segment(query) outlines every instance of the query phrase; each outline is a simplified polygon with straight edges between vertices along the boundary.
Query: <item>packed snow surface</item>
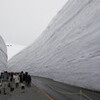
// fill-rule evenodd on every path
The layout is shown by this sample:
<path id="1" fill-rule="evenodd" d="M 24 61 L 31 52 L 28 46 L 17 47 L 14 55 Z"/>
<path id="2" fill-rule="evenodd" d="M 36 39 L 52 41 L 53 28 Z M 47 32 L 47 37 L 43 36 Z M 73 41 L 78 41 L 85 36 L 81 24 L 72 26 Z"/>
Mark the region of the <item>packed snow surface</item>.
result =
<path id="1" fill-rule="evenodd" d="M 7 70 L 7 49 L 5 44 L 1 36 L 0 37 L 0 72 L 6 70 Z"/>
<path id="2" fill-rule="evenodd" d="M 10 70 L 17 71 L 21 71 L 21 70 L 30 72 L 32 75 L 45 77 L 50 78 L 55 80 L 73 85 L 91 89 L 99 90 L 100 91 L 100 44 L 100 0 L 69 0 L 67 4 L 63 7 L 63 9 L 58 12 L 57 16 L 53 19 L 49 25 L 39 38 L 38 37 L 37 41 L 21 52 L 16 56 L 12 58 L 9 62 L 9 66 Z"/>

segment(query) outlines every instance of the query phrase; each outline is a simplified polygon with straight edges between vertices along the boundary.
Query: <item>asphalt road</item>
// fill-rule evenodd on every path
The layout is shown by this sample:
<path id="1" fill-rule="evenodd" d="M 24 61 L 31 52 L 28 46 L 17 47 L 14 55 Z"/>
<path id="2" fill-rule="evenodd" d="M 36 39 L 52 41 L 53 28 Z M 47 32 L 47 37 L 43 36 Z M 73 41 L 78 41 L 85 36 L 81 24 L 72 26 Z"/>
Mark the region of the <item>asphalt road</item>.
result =
<path id="1" fill-rule="evenodd" d="M 26 93 L 22 93 L 20 87 L 17 89 L 15 89 L 13 94 L 11 95 L 9 94 L 9 90 L 7 94 L 8 95 L 0 94 L 0 100 L 100 100 L 100 92 L 88 90 L 89 89 L 85 89 L 78 87 L 73 86 L 66 84 L 65 84 L 58 82 L 54 81 L 50 79 L 39 77 L 33 76 L 32 78 L 33 82 L 32 80 L 33 85 L 29 88 L 30 87 L 26 87 L 25 92 Z"/>
<path id="2" fill-rule="evenodd" d="M 11 95 L 9 92 L 9 88 L 7 94 L 6 95 L 2 94 L 4 93 L 0 94 L 0 100 L 53 100 L 48 96 L 50 95 L 48 95 L 43 91 L 42 91 L 38 88 L 36 86 L 32 85 L 33 86 L 29 88 L 27 87 L 26 86 L 25 93 L 22 93 L 21 89 L 19 88 L 14 90 L 13 94 Z"/>
<path id="3" fill-rule="evenodd" d="M 33 83 L 45 91 L 53 98 L 55 99 L 53 100 L 100 100 L 100 92 L 91 90 L 85 89 L 78 87 L 73 86 L 66 84 L 65 84 L 58 82 L 54 81 L 50 79 L 39 77 L 34 76 L 33 79 Z"/>

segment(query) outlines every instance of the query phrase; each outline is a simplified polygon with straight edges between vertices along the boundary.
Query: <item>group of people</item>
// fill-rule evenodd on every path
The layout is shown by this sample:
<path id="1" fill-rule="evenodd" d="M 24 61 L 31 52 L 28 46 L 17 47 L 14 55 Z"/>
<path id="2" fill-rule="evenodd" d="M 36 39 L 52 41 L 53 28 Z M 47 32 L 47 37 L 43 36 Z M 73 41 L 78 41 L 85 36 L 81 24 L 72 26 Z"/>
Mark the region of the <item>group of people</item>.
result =
<path id="1" fill-rule="evenodd" d="M 29 72 L 25 72 L 25 74 L 22 70 L 19 74 L 19 72 L 11 72 L 3 71 L 5 72 L 1 72 L 0 79 L 0 94 L 2 94 L 2 93 L 6 95 L 8 93 L 10 93 L 12 95 L 14 90 L 16 90 L 14 89 L 20 87 L 23 94 L 25 92 L 25 88 L 26 86 L 29 87 L 31 86 L 31 76 L 27 73 Z"/>

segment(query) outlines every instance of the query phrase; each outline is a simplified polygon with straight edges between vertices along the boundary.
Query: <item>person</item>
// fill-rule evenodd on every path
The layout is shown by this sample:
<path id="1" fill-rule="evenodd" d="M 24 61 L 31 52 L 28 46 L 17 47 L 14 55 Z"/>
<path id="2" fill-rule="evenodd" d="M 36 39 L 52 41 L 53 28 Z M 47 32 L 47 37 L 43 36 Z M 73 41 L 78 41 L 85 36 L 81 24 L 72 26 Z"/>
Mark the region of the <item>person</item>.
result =
<path id="1" fill-rule="evenodd" d="M 10 79 L 9 85 L 10 91 L 10 95 L 12 95 L 14 90 L 14 82 L 12 76 Z"/>
<path id="2" fill-rule="evenodd" d="M 3 76 L 2 74 L 3 79 L 2 82 L 3 92 L 6 96 L 7 92 L 8 82 L 9 76 L 7 71 L 4 71 Z"/>
<path id="3" fill-rule="evenodd" d="M 23 94 L 25 91 L 25 86 L 24 81 L 24 77 L 25 73 L 24 75 L 23 71 L 21 71 L 20 76 L 19 74 L 20 80 L 21 90 Z"/>
<path id="4" fill-rule="evenodd" d="M 27 87 L 27 80 L 28 72 L 24 72 L 26 73 L 23 75 L 23 81 Z"/>
<path id="5" fill-rule="evenodd" d="M 1 72 L 0 79 L 0 95 L 2 91 L 2 74 Z"/>
<path id="6" fill-rule="evenodd" d="M 15 73 L 15 75 L 14 79 L 16 88 L 18 88 L 19 84 L 20 78 L 18 74 L 19 73 Z"/>
<path id="7" fill-rule="evenodd" d="M 22 70 L 19 76 L 20 78 L 20 83 L 23 83 L 23 74 L 24 74 Z"/>
<path id="8" fill-rule="evenodd" d="M 27 86 L 30 87 L 31 85 L 31 76 L 28 74 L 26 78 Z"/>

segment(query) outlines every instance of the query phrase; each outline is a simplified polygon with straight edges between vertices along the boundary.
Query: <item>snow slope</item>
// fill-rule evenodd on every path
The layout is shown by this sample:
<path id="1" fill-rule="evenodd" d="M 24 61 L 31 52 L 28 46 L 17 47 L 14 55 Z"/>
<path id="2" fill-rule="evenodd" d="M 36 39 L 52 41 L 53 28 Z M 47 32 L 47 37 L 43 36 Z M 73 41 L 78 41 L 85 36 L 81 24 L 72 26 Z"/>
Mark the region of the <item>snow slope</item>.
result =
<path id="1" fill-rule="evenodd" d="M 5 44 L 1 36 L 0 37 L 0 72 L 6 70 L 7 70 L 7 49 Z"/>
<path id="2" fill-rule="evenodd" d="M 67 4 L 63 7 L 63 9 L 58 12 L 57 16 L 53 19 L 49 25 L 39 38 L 38 37 L 37 41 L 24 50 L 14 57 L 9 61 L 9 66 L 10 70 L 16 71 L 22 71 L 20 70 L 28 71 L 33 75 L 45 77 L 50 78 L 55 80 L 73 85 L 91 89 L 99 90 L 100 91 L 100 44 L 100 0 L 69 0 Z"/>
<path id="3" fill-rule="evenodd" d="M 6 43 L 7 48 L 8 60 L 10 59 L 18 53 L 25 48 L 25 46 L 12 43 Z"/>

